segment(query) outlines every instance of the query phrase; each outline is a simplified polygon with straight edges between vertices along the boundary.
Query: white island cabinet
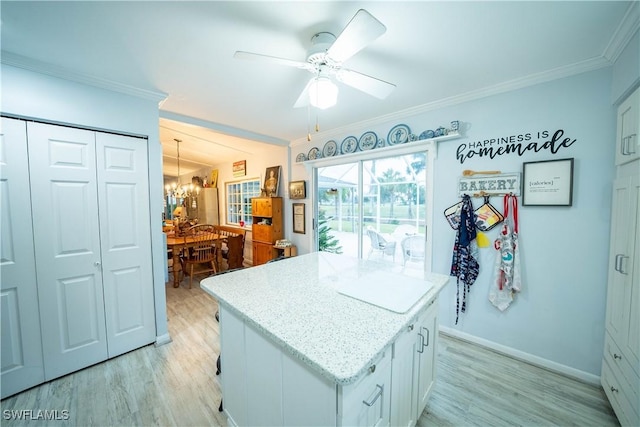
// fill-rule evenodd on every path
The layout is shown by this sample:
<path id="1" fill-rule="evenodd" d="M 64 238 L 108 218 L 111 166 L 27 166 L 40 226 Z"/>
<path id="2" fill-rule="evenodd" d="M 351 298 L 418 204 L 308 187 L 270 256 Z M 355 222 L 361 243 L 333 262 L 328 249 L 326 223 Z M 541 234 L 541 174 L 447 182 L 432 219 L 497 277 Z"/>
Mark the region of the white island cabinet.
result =
<path id="1" fill-rule="evenodd" d="M 359 426 L 414 425 L 425 406 L 434 380 L 437 336 L 437 296 L 448 280 L 448 276 L 424 273 L 387 264 L 326 253 L 313 253 L 205 279 L 200 286 L 219 301 L 223 406 L 230 425 L 314 425 Z M 402 312 L 382 308 L 384 301 L 373 304 L 342 294 L 341 290 L 360 282 L 381 290 L 377 278 L 396 278 L 388 283 L 390 300 L 410 290 L 416 299 Z M 415 286 L 424 286 L 425 291 L 416 293 Z"/>

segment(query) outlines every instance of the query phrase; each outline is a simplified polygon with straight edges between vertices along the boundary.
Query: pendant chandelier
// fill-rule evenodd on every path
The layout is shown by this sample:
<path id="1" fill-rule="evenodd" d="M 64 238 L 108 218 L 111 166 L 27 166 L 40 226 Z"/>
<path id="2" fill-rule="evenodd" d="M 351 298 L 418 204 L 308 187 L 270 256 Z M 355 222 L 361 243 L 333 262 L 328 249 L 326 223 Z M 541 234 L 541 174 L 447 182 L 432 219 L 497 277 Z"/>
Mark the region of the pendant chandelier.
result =
<path id="1" fill-rule="evenodd" d="M 178 169 L 177 182 L 172 183 L 171 185 L 167 184 L 165 188 L 168 197 L 172 197 L 176 199 L 181 199 L 185 200 L 191 197 L 192 201 L 192 208 L 196 208 L 196 198 L 200 191 L 200 187 L 196 185 L 194 187 L 193 183 L 182 185 L 180 182 L 180 154 L 179 147 L 181 140 L 179 139 L 173 139 L 176 141 L 177 149 L 177 167 Z"/>

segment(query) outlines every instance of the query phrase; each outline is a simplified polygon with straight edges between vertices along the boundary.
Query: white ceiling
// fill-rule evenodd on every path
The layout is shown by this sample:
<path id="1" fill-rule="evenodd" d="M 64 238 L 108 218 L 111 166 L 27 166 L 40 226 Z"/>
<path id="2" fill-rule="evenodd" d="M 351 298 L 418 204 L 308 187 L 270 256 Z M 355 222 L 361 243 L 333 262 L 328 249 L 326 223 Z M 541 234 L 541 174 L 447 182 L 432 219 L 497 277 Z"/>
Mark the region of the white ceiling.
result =
<path id="1" fill-rule="evenodd" d="M 233 1 L 18 2 L 1 1 L 2 62 L 14 65 L 46 68 L 48 72 L 108 85 L 168 95 L 161 105 L 160 136 L 163 145 L 165 174 L 175 176 L 176 138 L 181 139 L 181 174 L 209 165 L 232 161 L 265 148 L 251 141 L 285 144 L 307 137 L 308 109 L 292 107 L 311 75 L 299 69 L 232 58 L 236 49 L 303 61 L 312 36 L 324 30 L 338 35 L 358 9 L 365 8 L 386 26 L 388 31 L 345 63 L 347 67 L 398 85 L 386 100 L 378 100 L 339 83 L 338 106 L 319 112 L 323 132 L 334 132 L 352 124 L 458 100 L 610 65 L 638 25 L 637 2 L 599 1 L 504 2 L 466 1 L 376 1 L 362 2 L 340 1 L 257 2 Z"/>

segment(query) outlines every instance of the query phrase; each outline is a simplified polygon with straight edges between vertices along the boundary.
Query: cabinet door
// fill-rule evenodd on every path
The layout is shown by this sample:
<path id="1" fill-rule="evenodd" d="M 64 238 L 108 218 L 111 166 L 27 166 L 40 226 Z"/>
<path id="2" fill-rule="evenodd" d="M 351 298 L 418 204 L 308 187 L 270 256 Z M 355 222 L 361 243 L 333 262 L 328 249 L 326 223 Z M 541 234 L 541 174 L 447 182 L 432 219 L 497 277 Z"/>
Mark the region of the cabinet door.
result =
<path id="1" fill-rule="evenodd" d="M 0 135 L 0 216 L 1 224 L 0 263 L 1 363 L 1 398 L 5 397 L 45 381 L 41 346 L 40 319 L 38 309 L 36 273 L 31 215 L 29 177 L 27 153 L 26 122 L 2 117 Z"/>
<path id="2" fill-rule="evenodd" d="M 102 277 L 96 173 L 95 133 L 90 131 L 29 122 L 28 127 L 32 201 L 37 268 L 38 290 L 45 372 L 45 379 L 51 379 L 107 359 L 107 348 Z"/>
<path id="3" fill-rule="evenodd" d="M 147 141 L 143 139 L 104 133 L 96 133 L 96 156 L 98 188 L 101 256 L 105 307 L 106 327 L 108 347 L 108 357 L 113 357 L 155 341 L 155 322 L 151 258 L 151 235 L 148 209 L 141 208 L 149 205 L 149 193 L 147 159 Z"/>
<path id="4" fill-rule="evenodd" d="M 263 264 L 276 257 L 277 253 L 276 249 L 271 244 L 267 244 L 258 242 L 253 242 L 252 246 L 253 248 L 253 265 L 255 266 Z"/>
<path id="5" fill-rule="evenodd" d="M 640 143 L 638 139 L 640 131 L 640 89 L 638 89 L 622 103 L 618 109 L 617 138 L 616 165 L 618 165 L 640 158 Z"/>
<path id="6" fill-rule="evenodd" d="M 272 198 L 252 198 L 252 215 L 259 217 L 272 217 Z"/>
<path id="7" fill-rule="evenodd" d="M 414 426 L 417 421 L 417 405 L 418 401 L 417 376 L 418 372 L 417 357 L 418 344 L 417 325 L 412 323 L 397 339 L 393 346 L 392 371 L 391 394 L 391 426 Z"/>
<path id="8" fill-rule="evenodd" d="M 425 408 L 436 377 L 437 337 L 437 300 L 435 300 L 425 313 L 419 317 L 418 324 L 419 328 L 418 333 L 419 338 L 417 351 L 418 377 L 418 408 L 417 419 Z"/>
<path id="9" fill-rule="evenodd" d="M 640 232 L 640 225 L 638 221 L 639 209 L 640 175 L 617 179 L 614 184 L 610 252 L 609 283 L 607 297 L 606 329 L 628 359 L 629 364 L 637 368 L 640 363 L 640 287 L 638 277 L 640 273 L 640 251 L 638 247 Z"/>
<path id="10" fill-rule="evenodd" d="M 366 375 L 356 383 L 342 388 L 340 392 L 339 404 L 340 426 L 372 426 L 381 427 L 390 425 L 391 373 L 390 348 L 380 361 L 374 365 Z"/>

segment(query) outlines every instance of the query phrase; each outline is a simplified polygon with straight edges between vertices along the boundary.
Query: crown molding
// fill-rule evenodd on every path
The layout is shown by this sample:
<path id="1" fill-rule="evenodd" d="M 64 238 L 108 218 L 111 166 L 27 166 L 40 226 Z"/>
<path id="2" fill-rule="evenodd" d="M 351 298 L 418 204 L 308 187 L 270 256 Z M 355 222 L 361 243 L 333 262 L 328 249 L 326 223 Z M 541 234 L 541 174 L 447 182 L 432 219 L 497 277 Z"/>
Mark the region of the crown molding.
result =
<path id="1" fill-rule="evenodd" d="M 315 134 L 313 138 L 319 138 L 323 140 L 328 140 L 352 132 L 356 129 L 369 129 L 383 123 L 397 121 L 404 122 L 409 117 L 444 108 L 519 89 L 595 70 L 612 65 L 610 61 L 603 57 L 597 57 L 591 59 L 522 77 L 484 88 L 412 107 L 389 114 L 366 120 Z M 290 145 L 292 147 L 309 144 L 306 138 L 300 138 L 293 141 Z"/>
<path id="2" fill-rule="evenodd" d="M 0 62 L 7 65 L 71 81 L 136 97 L 153 101 L 160 103 L 168 97 L 166 93 L 148 90 L 85 74 L 75 72 L 66 68 L 36 60 L 7 51 L 2 51 L 0 55 Z"/>
<path id="3" fill-rule="evenodd" d="M 636 1 L 632 2 L 607 46 L 603 53 L 603 57 L 614 63 L 635 33 L 640 27 L 640 2 Z"/>

